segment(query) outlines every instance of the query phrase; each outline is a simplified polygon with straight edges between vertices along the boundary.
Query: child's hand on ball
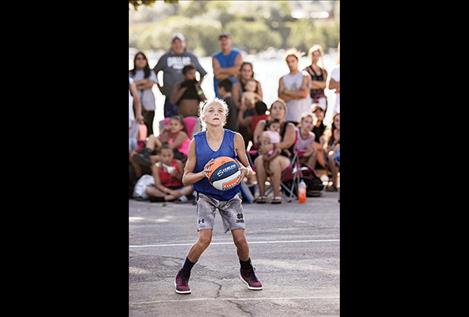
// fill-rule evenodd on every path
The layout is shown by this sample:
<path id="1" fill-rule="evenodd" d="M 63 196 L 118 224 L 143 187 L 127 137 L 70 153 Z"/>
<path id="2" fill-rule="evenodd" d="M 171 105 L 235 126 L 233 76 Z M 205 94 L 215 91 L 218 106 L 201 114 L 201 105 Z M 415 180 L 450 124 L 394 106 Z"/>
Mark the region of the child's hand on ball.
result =
<path id="1" fill-rule="evenodd" d="M 214 159 L 211 159 L 211 160 L 207 162 L 207 163 L 204 167 L 203 174 L 204 172 L 205 177 L 209 178 L 208 174 L 209 174 L 211 170 L 210 168 L 214 161 Z"/>

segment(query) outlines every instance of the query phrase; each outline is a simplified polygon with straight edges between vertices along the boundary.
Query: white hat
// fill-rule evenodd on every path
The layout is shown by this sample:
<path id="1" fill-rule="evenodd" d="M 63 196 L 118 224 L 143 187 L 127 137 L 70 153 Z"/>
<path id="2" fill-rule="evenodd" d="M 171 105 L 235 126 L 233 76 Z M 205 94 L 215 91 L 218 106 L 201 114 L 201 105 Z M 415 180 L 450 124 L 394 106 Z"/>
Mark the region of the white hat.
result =
<path id="1" fill-rule="evenodd" d="M 185 41 L 185 38 L 183 34 L 179 33 L 175 33 L 174 35 L 173 33 L 172 40 L 170 41 L 175 41 L 173 40 L 178 39 L 182 41 Z"/>

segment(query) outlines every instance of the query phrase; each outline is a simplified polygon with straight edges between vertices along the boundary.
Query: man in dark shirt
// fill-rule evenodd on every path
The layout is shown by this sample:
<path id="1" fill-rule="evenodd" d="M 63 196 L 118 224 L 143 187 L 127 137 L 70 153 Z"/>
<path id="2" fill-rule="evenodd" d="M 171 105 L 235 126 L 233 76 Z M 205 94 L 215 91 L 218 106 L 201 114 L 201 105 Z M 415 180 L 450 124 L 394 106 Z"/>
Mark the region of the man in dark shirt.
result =
<path id="1" fill-rule="evenodd" d="M 201 84 L 204 77 L 207 73 L 200 63 L 196 56 L 186 50 L 186 46 L 185 37 L 179 33 L 175 33 L 172 38 L 170 50 L 161 56 L 157 64 L 154 68 L 156 75 L 161 71 L 163 72 L 163 87 L 158 83 L 158 87 L 163 95 L 165 95 L 164 112 L 164 118 L 179 114 L 176 105 L 170 102 L 170 97 L 176 84 L 184 80 L 182 72 L 183 67 L 190 64 L 193 64 L 200 76 L 199 84 Z"/>

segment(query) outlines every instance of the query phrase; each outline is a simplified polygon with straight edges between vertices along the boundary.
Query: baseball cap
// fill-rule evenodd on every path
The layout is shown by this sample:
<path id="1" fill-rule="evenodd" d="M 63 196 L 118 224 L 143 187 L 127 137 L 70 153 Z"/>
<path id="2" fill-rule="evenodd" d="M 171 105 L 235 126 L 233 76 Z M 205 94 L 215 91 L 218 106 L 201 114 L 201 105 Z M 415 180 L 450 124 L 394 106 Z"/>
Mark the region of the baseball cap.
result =
<path id="1" fill-rule="evenodd" d="M 185 41 L 185 38 L 183 34 L 179 33 L 174 33 L 176 34 L 173 34 L 171 41 L 175 41 L 173 40 L 178 39 L 182 41 Z"/>
<path id="2" fill-rule="evenodd" d="M 220 34 L 218 38 L 219 40 L 224 37 L 230 38 L 230 34 L 226 32 L 224 32 Z"/>

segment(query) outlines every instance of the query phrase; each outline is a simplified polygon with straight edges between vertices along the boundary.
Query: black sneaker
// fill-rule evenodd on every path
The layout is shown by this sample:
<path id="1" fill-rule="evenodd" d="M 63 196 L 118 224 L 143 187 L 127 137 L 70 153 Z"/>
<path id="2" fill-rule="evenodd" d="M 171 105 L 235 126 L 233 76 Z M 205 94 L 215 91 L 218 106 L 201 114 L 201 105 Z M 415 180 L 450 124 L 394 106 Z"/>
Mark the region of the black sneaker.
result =
<path id="1" fill-rule="evenodd" d="M 175 284 L 175 289 L 176 293 L 181 294 L 190 294 L 191 292 L 188 281 L 189 279 L 189 277 L 187 277 L 182 274 L 181 275 L 181 271 L 179 271 L 176 277 Z"/>
<path id="2" fill-rule="evenodd" d="M 258 278 L 257 277 L 254 271 L 254 268 L 250 267 L 252 268 L 244 270 L 242 268 L 240 271 L 240 277 L 241 281 L 247 285 L 248 289 L 253 290 L 262 290 L 262 285 Z"/>

